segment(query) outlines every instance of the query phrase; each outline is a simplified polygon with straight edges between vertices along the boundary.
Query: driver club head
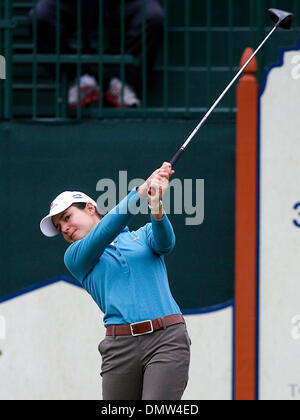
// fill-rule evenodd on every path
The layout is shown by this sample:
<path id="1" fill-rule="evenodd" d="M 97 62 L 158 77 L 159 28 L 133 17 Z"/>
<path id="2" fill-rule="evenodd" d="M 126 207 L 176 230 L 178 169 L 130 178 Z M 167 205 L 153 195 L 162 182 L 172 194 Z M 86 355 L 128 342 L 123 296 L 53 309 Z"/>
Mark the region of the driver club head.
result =
<path id="1" fill-rule="evenodd" d="M 290 30 L 292 27 L 294 23 L 294 14 L 289 12 L 277 9 L 272 8 L 268 10 L 271 17 L 271 18 L 276 25 L 281 28 L 286 30 Z"/>

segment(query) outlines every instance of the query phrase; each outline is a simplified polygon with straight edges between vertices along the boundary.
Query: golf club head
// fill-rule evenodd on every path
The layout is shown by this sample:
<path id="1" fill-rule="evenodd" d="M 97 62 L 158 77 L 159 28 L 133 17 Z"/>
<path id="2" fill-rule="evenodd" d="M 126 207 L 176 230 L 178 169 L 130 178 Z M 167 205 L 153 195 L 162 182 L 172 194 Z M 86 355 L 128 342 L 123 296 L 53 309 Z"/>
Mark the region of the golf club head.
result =
<path id="1" fill-rule="evenodd" d="M 286 30 L 290 30 L 292 27 L 294 23 L 294 14 L 293 14 L 289 12 L 277 9 L 272 8 L 268 10 L 271 17 L 271 18 L 276 25 L 281 28 Z"/>

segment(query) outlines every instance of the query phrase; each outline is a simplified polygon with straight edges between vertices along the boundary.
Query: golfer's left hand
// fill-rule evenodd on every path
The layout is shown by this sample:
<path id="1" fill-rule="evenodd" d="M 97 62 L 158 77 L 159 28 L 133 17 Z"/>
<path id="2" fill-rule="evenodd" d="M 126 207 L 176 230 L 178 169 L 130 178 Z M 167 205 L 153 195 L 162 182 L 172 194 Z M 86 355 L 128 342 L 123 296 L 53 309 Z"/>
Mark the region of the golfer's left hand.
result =
<path id="1" fill-rule="evenodd" d="M 160 168 L 150 177 L 147 183 L 148 187 L 148 200 L 151 207 L 157 207 L 164 194 L 167 190 L 169 186 L 169 178 L 176 172 L 172 168 L 170 163 L 164 162 Z"/>
<path id="2" fill-rule="evenodd" d="M 149 192 L 149 191 L 152 181 L 157 182 L 163 181 L 164 179 L 168 181 L 169 179 L 175 172 L 172 168 L 171 164 L 167 162 L 164 162 L 161 167 L 155 170 L 149 177 L 144 184 L 141 185 L 138 189 L 138 193 L 142 196 L 147 197 Z"/>
<path id="3" fill-rule="evenodd" d="M 171 164 L 167 162 L 164 162 L 160 168 L 156 171 L 159 176 L 159 177 L 169 179 L 175 172 L 172 168 Z"/>

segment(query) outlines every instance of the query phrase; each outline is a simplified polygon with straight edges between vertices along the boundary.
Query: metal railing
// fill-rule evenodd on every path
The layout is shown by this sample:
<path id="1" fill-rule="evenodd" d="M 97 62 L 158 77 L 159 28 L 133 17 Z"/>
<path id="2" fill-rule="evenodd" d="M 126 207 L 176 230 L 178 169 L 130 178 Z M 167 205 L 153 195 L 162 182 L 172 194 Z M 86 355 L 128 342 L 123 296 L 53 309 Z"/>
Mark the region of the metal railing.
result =
<path id="1" fill-rule="evenodd" d="M 147 68 L 148 51 L 147 44 L 146 0 L 141 0 L 141 58 L 126 54 L 126 21 L 125 12 L 126 0 L 120 0 L 120 22 L 119 51 L 109 51 L 103 6 L 104 0 L 99 0 L 97 32 L 87 53 L 84 47 L 84 33 L 82 27 L 83 8 L 85 0 L 74 0 L 76 27 L 71 43 L 73 51 L 67 53 L 62 50 L 61 24 L 61 4 L 63 0 L 57 0 L 56 5 L 57 22 L 54 35 L 54 49 L 49 53 L 40 52 L 38 48 L 39 36 L 37 16 L 37 0 L 29 1 L 0 0 L 0 52 L 6 59 L 6 81 L 0 80 L 0 119 L 20 118 L 61 120 L 91 118 L 132 117 L 182 117 L 187 118 L 198 117 L 206 111 L 238 69 L 240 57 L 245 47 L 249 46 L 256 47 L 271 25 L 266 12 L 267 8 L 274 7 L 289 9 L 296 14 L 296 24 L 294 30 L 288 33 L 279 30 L 277 37 L 258 57 L 260 64 L 260 75 L 266 65 L 276 58 L 279 46 L 295 45 L 299 31 L 299 0 L 160 0 L 164 15 L 163 26 L 163 37 L 154 69 L 149 76 Z M 120 65 L 120 77 L 124 87 L 126 67 L 130 65 L 142 67 L 141 87 L 139 92 L 141 104 L 140 108 L 126 108 L 121 94 L 121 108 L 108 107 L 102 99 L 86 108 L 79 107 L 81 98 L 79 94 L 77 109 L 70 109 L 68 105 L 68 93 L 70 82 L 67 69 L 72 65 L 75 70 L 78 89 L 83 69 L 87 66 L 93 67 L 101 93 L 105 92 L 103 85 L 108 65 Z M 214 115 L 220 118 L 235 118 L 235 93 L 234 88 L 217 108 Z M 28 29 L 28 11 L 33 9 L 33 19 L 31 35 Z M 45 66 L 52 66 L 52 78 L 44 71 Z"/>

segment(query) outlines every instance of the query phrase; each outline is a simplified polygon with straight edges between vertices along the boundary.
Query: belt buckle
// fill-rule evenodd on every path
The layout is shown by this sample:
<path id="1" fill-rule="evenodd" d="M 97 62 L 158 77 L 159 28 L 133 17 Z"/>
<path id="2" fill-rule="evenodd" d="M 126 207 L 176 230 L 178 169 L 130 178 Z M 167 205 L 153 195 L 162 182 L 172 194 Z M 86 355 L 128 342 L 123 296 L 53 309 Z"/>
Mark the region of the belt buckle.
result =
<path id="1" fill-rule="evenodd" d="M 131 335 L 134 336 L 138 336 L 152 333 L 154 330 L 152 320 L 145 320 L 147 321 L 143 321 L 135 323 L 130 324 Z M 151 330 L 143 333 L 134 333 L 133 328 L 133 326 L 144 323 L 146 323 L 149 322 L 150 324 Z"/>

